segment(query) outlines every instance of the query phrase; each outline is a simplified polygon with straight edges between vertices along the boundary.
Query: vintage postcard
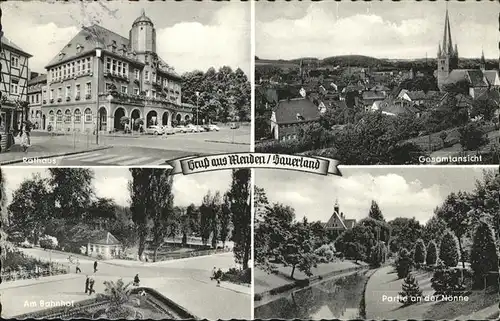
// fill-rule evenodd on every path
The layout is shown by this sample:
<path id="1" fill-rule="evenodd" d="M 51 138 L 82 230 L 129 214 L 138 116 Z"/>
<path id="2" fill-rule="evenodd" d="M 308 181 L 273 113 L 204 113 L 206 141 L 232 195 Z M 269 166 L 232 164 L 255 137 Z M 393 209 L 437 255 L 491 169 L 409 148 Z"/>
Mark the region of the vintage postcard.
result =
<path id="1" fill-rule="evenodd" d="M 482 320 L 499 318 L 498 242 L 500 234 L 500 174 L 497 167 L 427 167 L 416 166 L 383 168 L 365 167 L 341 167 L 342 176 L 324 176 L 268 169 L 255 169 L 254 285 L 255 299 L 254 318 L 259 319 L 294 319 L 317 320 L 328 319 L 351 320 Z"/>
<path id="2" fill-rule="evenodd" d="M 321 156 L 337 159 L 345 165 L 458 164 L 498 164 L 500 152 L 500 94 L 498 31 L 498 3 L 494 1 L 471 2 L 423 1 L 329 1 L 315 2 L 305 1 L 286 4 L 261 2 L 256 3 L 255 24 L 255 127 L 256 151 Z"/>
<path id="3" fill-rule="evenodd" d="M 0 171 L 2 234 L 2 263 L 0 291 L 1 317 L 8 319 L 167 319 L 172 320 L 195 319 L 223 320 L 238 319 L 251 319 L 251 255 L 250 170 L 221 171 L 187 176 L 170 174 L 169 170 L 161 167 L 152 168 L 98 167 L 93 168 L 35 167 L 2 167 Z"/>
<path id="4" fill-rule="evenodd" d="M 193 155 L 250 151 L 251 92 L 250 79 L 250 4 L 246 2 L 219 3 L 212 1 L 195 2 L 135 1 L 14 1 L 2 3 L 2 24 L 3 30 L 1 56 L 0 164 L 63 166 L 82 165 L 153 166 L 178 157 Z"/>

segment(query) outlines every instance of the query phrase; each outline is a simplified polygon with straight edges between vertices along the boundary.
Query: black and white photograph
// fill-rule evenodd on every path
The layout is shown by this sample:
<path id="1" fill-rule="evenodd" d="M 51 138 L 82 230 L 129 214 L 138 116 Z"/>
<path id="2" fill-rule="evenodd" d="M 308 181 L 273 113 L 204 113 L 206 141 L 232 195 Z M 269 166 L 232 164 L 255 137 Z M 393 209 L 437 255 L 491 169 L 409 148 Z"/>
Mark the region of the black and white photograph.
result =
<path id="1" fill-rule="evenodd" d="M 268 169 L 255 169 L 254 286 L 254 318 L 261 319 L 417 320 L 482 320 L 499 318 L 499 297 L 500 177 L 498 166 L 464 167 L 447 166 L 377 167 L 353 167 L 341 167 L 343 176 L 324 176 Z"/>
<path id="2" fill-rule="evenodd" d="M 250 319 L 252 314 L 251 279 L 251 234 L 250 169 L 229 170 L 185 176 L 171 176 L 165 168 L 83 167 L 76 168 L 54 167 L 25 167 L 1 167 L 0 172 L 1 244 L 2 248 L 0 298 L 2 308 L 1 317 L 5 319 L 167 319 L 172 320 L 195 319 L 219 320 Z"/>
<path id="3" fill-rule="evenodd" d="M 344 165 L 363 165 L 452 164 L 479 165 L 498 164 L 500 155 L 500 92 L 498 32 L 498 3 L 494 1 L 338 1 L 275 3 L 259 1 L 255 7 L 255 150 L 260 152 L 314 155 L 337 159 Z"/>
<path id="4" fill-rule="evenodd" d="M 168 160 L 186 156 L 250 151 L 251 91 L 250 81 L 251 45 L 250 2 L 182 1 L 72 1 L 15 1 L 2 3 L 1 73 L 0 128 L 0 164 L 62 166 L 157 166 Z"/>

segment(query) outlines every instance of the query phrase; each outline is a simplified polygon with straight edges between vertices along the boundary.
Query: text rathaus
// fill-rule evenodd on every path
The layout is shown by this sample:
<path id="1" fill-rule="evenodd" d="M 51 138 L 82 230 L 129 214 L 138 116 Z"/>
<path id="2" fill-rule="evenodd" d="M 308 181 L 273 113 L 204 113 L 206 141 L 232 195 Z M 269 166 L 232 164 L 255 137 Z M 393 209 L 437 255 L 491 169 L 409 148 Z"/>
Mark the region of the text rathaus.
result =
<path id="1" fill-rule="evenodd" d="M 127 125 L 134 130 L 143 122 L 145 126 L 154 125 L 162 125 L 171 126 L 173 122 L 189 121 L 192 117 L 192 105 L 181 103 L 181 77 L 156 54 L 156 31 L 152 22 L 145 14 L 143 9 L 141 16 L 134 21 L 130 30 L 128 39 L 98 25 L 83 28 L 47 65 L 47 85 L 42 88 L 42 103 L 39 111 L 32 111 L 35 120 L 41 129 L 61 131 L 90 131 L 98 127 L 100 131 L 110 131 L 123 128 Z"/>

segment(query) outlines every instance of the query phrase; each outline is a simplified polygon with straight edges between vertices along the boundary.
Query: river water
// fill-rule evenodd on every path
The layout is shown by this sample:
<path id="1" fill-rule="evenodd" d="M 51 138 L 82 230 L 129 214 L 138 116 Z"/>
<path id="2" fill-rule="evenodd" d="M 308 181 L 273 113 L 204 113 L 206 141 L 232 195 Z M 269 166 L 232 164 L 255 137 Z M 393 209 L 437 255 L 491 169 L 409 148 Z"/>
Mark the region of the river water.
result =
<path id="1" fill-rule="evenodd" d="M 344 319 L 351 320 L 360 318 L 360 312 L 359 308 L 363 294 L 365 282 L 367 278 L 364 271 L 333 279 L 327 280 L 309 287 L 298 290 L 286 296 L 260 306 L 255 308 L 254 312 L 255 318 L 264 319 L 276 318 L 287 319 L 308 319 L 312 320 L 327 319 Z"/>

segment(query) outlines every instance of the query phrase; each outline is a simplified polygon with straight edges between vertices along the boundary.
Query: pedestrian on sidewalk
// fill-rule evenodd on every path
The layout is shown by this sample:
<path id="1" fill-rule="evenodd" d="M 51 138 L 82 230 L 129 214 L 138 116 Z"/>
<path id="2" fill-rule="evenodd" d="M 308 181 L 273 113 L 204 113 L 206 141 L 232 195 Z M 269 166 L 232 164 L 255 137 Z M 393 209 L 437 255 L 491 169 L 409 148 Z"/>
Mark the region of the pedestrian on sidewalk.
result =
<path id="1" fill-rule="evenodd" d="M 94 273 L 98 272 L 97 271 L 97 267 L 98 263 L 96 260 L 94 263 Z"/>
<path id="2" fill-rule="evenodd" d="M 20 133 L 20 146 L 21 146 L 23 150 L 26 154 L 29 146 L 29 138 L 25 127 L 24 126 Z"/>
<path id="3" fill-rule="evenodd" d="M 216 278 L 216 274 L 217 270 L 215 266 L 212 271 L 212 275 L 210 279 L 213 280 L 217 279 Z"/>
<path id="4" fill-rule="evenodd" d="M 89 291 L 89 289 L 90 279 L 88 275 L 86 275 L 85 290 L 86 295 Z"/>
<path id="5" fill-rule="evenodd" d="M 95 290 L 93 289 L 95 281 L 93 277 L 91 277 L 89 281 L 89 295 L 93 295 L 91 294 L 95 293 Z"/>
<path id="6" fill-rule="evenodd" d="M 82 272 L 81 271 L 81 270 L 79 266 L 80 265 L 79 260 L 80 259 L 77 259 L 76 264 L 76 272 L 77 274 Z"/>
<path id="7" fill-rule="evenodd" d="M 140 284 L 140 280 L 138 274 L 136 274 L 136 276 L 134 278 L 133 286 L 139 286 Z"/>

